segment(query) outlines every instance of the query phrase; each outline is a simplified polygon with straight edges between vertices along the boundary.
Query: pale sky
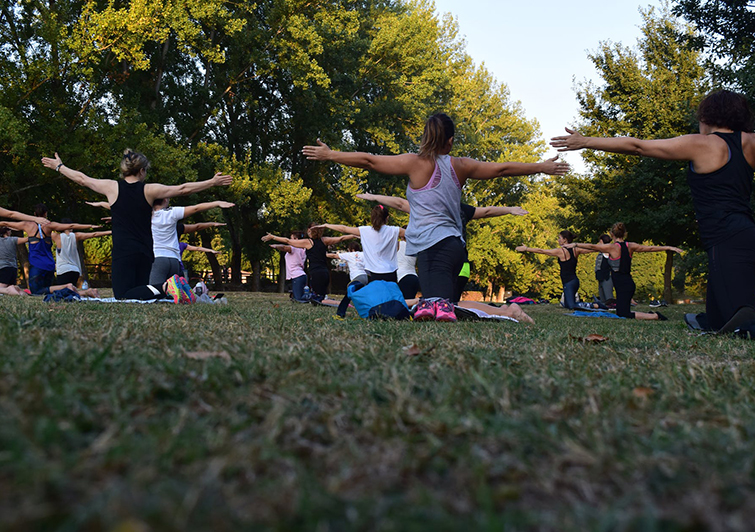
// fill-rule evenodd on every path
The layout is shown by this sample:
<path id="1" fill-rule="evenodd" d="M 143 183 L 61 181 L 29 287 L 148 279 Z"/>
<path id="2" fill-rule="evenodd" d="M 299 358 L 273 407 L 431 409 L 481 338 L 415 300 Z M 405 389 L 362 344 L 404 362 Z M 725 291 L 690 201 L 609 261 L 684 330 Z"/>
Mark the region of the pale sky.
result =
<path id="1" fill-rule="evenodd" d="M 547 140 L 563 132 L 563 127 L 575 123 L 578 109 L 574 82 L 588 80 L 601 81 L 587 55 L 597 50 L 600 42 L 610 41 L 634 48 L 640 35 L 642 20 L 640 9 L 646 10 L 650 5 L 660 9 L 661 0 L 572 0 L 564 3 L 551 0 L 435 0 L 436 11 L 440 13 L 450 12 L 457 20 L 461 36 L 465 39 L 467 52 L 479 66 L 482 62 L 498 81 L 508 86 L 512 100 L 521 102 L 527 119 L 538 119 L 543 136 Z M 585 171 L 579 153 L 567 153 L 564 158 L 579 172 Z M 556 152 L 549 149 L 550 157 Z"/>

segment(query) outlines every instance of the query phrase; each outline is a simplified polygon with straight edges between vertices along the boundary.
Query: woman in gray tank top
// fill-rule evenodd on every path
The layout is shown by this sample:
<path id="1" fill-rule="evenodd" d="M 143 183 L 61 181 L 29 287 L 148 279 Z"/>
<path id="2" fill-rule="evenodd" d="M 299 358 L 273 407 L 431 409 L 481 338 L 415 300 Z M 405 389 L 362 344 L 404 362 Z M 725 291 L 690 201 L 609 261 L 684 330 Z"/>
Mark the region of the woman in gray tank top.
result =
<path id="1" fill-rule="evenodd" d="M 426 121 L 419 152 L 396 155 L 376 155 L 363 152 L 343 152 L 332 150 L 318 138 L 317 146 L 305 146 L 302 151 L 309 160 L 329 161 L 391 175 L 408 175 L 407 196 L 411 211 L 410 222 L 406 232 L 407 254 L 416 255 L 419 279 L 423 297 L 415 313 L 415 319 L 446 321 L 456 321 L 451 300 L 454 296 L 454 287 L 464 256 L 460 211 L 461 190 L 467 179 L 489 179 L 505 176 L 540 174 L 563 175 L 569 170 L 568 164 L 557 161 L 557 157 L 538 163 L 503 162 L 499 163 L 483 162 L 468 158 L 450 156 L 455 132 L 454 123 L 447 115 L 440 113 L 432 116 Z"/>

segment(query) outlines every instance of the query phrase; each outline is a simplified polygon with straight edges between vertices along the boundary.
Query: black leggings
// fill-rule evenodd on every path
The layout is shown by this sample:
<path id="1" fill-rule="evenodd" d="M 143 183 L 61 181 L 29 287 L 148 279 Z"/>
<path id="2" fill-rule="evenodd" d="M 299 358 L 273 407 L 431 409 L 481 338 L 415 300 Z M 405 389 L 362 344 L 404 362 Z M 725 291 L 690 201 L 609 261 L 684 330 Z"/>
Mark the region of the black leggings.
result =
<path id="1" fill-rule="evenodd" d="M 464 245 L 460 237 L 447 237 L 429 248 L 418 253 L 417 258 L 417 270 L 423 298 L 437 297 L 452 300 L 455 294 L 456 280 L 464 262 Z"/>
<path id="2" fill-rule="evenodd" d="M 374 281 L 381 280 L 389 282 L 397 282 L 397 273 L 396 271 L 388 273 L 374 273 L 367 270 L 368 282 L 372 282 Z"/>
<path id="3" fill-rule="evenodd" d="M 413 274 L 406 274 L 398 283 L 400 289 L 401 289 L 404 299 L 414 299 L 416 295 L 419 290 L 419 284 L 418 277 Z"/>
<path id="4" fill-rule="evenodd" d="M 612 278 L 616 295 L 616 315 L 620 317 L 631 319 L 635 319 L 635 313 L 631 311 L 631 302 L 636 289 L 636 285 L 632 278 L 631 274 L 621 273 L 613 271 Z"/>
<path id="5" fill-rule="evenodd" d="M 706 302 L 706 311 L 708 324 L 711 329 L 718 330 L 730 320 L 737 310 L 744 306 L 755 307 L 755 227 L 736 234 L 722 243 L 714 246 L 707 250 L 709 262 Z"/>
<path id="6" fill-rule="evenodd" d="M 156 285 L 144 286 L 138 286 L 127 291 L 122 299 L 144 300 L 143 301 L 158 299 L 162 299 L 166 297 L 166 295 L 163 291 L 161 286 Z"/>
<path id="7" fill-rule="evenodd" d="M 113 294 L 116 299 L 124 299 L 126 292 L 133 288 L 149 284 L 149 278 L 152 265 L 153 257 L 142 254 L 133 254 L 122 257 L 112 259 L 112 271 L 111 276 L 112 282 Z"/>
<path id="8" fill-rule="evenodd" d="M 310 267 L 309 274 L 309 287 L 315 298 L 319 300 L 323 299 L 327 293 L 330 280 L 329 270 L 326 268 L 321 268 L 311 269 Z"/>

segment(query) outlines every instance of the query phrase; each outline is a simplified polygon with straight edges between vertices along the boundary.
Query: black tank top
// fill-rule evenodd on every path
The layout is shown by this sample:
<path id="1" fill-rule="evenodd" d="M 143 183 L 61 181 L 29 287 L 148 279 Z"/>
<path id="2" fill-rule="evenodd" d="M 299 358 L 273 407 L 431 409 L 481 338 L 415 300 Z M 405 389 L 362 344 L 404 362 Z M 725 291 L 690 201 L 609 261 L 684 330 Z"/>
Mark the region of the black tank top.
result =
<path id="1" fill-rule="evenodd" d="M 707 249 L 731 237 L 737 233 L 755 226 L 750 202 L 752 193 L 753 171 L 744 156 L 742 148 L 742 132 L 722 133 L 715 133 L 727 143 L 729 151 L 729 160 L 723 167 L 713 173 L 699 174 L 694 171 L 690 162 L 687 175 L 703 247 Z"/>
<path id="2" fill-rule="evenodd" d="M 153 249 L 151 225 L 152 208 L 147 201 L 144 194 L 145 182 L 128 183 L 122 179 L 118 181 L 118 199 L 111 205 L 113 249 L 112 254 L 113 258 L 119 258 L 136 254 L 142 254 L 153 258 Z"/>
<path id="3" fill-rule="evenodd" d="M 313 246 L 306 250 L 306 255 L 309 262 L 309 269 L 328 269 L 327 248 L 320 238 L 315 239 L 311 239 Z"/>
<path id="4" fill-rule="evenodd" d="M 626 242 L 617 242 L 620 248 L 620 256 L 618 260 L 618 267 L 616 267 L 616 261 L 610 258 L 612 269 L 612 274 L 630 274 L 631 270 L 631 256 Z"/>
<path id="5" fill-rule="evenodd" d="M 577 258 L 572 248 L 566 250 L 569 252 L 570 257 L 568 260 L 564 261 L 559 260 L 560 272 L 562 283 L 566 283 L 576 278 Z"/>

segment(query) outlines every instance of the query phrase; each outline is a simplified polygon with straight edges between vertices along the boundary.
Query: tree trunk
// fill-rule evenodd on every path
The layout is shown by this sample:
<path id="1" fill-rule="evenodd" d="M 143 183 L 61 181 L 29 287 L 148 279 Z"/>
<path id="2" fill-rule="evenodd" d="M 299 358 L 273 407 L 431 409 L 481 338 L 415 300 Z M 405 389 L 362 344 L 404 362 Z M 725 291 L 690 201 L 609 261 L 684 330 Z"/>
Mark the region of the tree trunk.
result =
<path id="1" fill-rule="evenodd" d="M 259 260 L 252 261 L 252 291 L 256 292 L 260 291 L 261 285 L 260 281 L 261 273 L 261 264 Z"/>
<path id="2" fill-rule="evenodd" d="M 496 302 L 500 303 L 505 301 L 505 287 L 503 286 L 499 286 L 497 292 L 497 297 Z"/>
<path id="3" fill-rule="evenodd" d="M 29 270 L 30 266 L 29 259 L 28 250 L 26 245 L 17 246 L 17 254 L 18 262 L 22 267 L 23 272 L 27 287 L 28 289 Z"/>
<path id="4" fill-rule="evenodd" d="M 206 253 L 206 255 L 210 264 L 213 276 L 214 284 L 214 290 L 216 291 L 223 290 L 222 270 L 215 254 L 210 253 Z M 200 234 L 202 246 L 207 248 L 212 249 L 212 234 L 205 231 Z"/>
<path id="5" fill-rule="evenodd" d="M 285 252 L 280 252 L 279 270 L 278 279 L 278 293 L 285 293 L 286 281 Z"/>
<path id="6" fill-rule="evenodd" d="M 493 301 L 493 285 L 492 281 L 488 280 L 487 285 L 487 287 L 485 293 L 485 299 L 488 300 Z"/>
<path id="7" fill-rule="evenodd" d="M 664 288 L 663 297 L 668 304 L 672 303 L 672 284 L 673 260 L 674 252 L 670 251 L 666 251 L 666 260 L 664 270 Z"/>

